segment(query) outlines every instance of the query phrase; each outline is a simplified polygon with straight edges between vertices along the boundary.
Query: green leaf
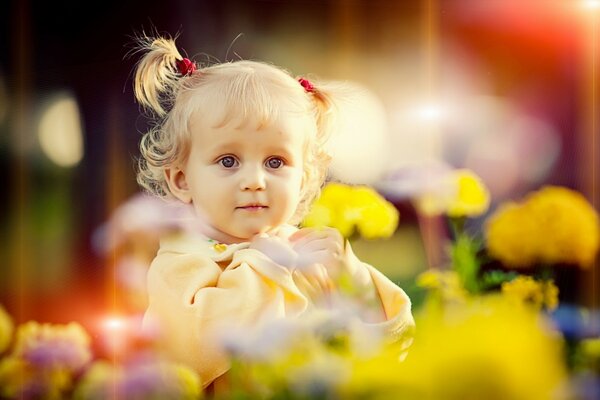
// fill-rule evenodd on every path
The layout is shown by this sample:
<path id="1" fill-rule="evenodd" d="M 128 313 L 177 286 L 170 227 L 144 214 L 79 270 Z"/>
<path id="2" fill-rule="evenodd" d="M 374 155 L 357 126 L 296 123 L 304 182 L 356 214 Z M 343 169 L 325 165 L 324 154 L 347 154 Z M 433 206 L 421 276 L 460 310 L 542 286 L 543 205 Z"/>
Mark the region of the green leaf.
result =
<path id="1" fill-rule="evenodd" d="M 513 271 L 507 272 L 497 270 L 493 270 L 485 273 L 481 279 L 481 283 L 482 289 L 489 289 L 494 287 L 499 286 L 504 282 L 510 281 L 516 278 L 519 274 Z"/>
<path id="2" fill-rule="evenodd" d="M 477 278 L 480 267 L 480 262 L 477 255 L 481 247 L 481 242 L 464 233 L 460 233 L 451 247 L 451 256 L 453 267 L 459 276 L 465 289 L 472 293 L 478 293 L 480 290 L 480 286 Z"/>

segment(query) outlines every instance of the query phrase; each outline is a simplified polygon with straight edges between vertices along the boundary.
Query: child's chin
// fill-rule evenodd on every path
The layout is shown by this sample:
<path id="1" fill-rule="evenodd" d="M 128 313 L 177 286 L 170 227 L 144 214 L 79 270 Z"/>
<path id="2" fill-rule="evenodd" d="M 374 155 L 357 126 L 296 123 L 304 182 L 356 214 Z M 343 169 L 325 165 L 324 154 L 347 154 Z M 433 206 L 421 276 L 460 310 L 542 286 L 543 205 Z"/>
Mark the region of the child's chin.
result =
<path id="1" fill-rule="evenodd" d="M 238 231 L 239 235 L 235 235 L 238 237 L 247 241 L 251 240 L 253 238 L 257 235 L 268 233 L 271 229 L 268 227 L 261 227 L 259 228 L 253 228 L 249 229 L 239 232 Z"/>

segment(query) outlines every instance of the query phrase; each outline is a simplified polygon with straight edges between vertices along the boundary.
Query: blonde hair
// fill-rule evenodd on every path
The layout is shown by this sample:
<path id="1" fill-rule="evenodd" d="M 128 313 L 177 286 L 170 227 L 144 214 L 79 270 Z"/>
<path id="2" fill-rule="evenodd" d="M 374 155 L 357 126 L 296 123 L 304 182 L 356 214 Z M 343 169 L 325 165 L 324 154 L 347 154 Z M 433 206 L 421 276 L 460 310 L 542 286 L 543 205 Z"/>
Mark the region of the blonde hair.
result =
<path id="1" fill-rule="evenodd" d="M 295 214 L 290 223 L 298 223 L 306 213 L 313 200 L 317 197 L 326 177 L 328 166 L 331 158 L 325 149 L 325 144 L 332 131 L 336 112 L 332 96 L 339 84 L 318 82 L 312 82 L 315 89 L 309 92 L 284 69 L 262 62 L 243 60 L 201 66 L 191 74 L 182 77 L 177 68 L 177 61 L 183 58 L 177 49 L 174 39 L 159 37 L 154 38 L 145 36 L 138 40 L 138 50 L 144 53 L 136 68 L 134 84 L 134 93 L 140 105 L 153 119 L 153 126 L 142 138 L 140 148 L 142 156 L 139 160 L 138 183 L 149 192 L 161 197 L 172 197 L 165 176 L 165 170 L 186 161 L 190 150 L 191 136 L 188 125 L 193 114 L 212 119 L 218 127 L 234 121 L 245 123 L 251 118 L 263 127 L 277 120 L 283 114 L 306 119 L 309 138 L 304 160 L 303 191 Z M 221 110 L 221 114 L 215 115 L 214 109 Z"/>

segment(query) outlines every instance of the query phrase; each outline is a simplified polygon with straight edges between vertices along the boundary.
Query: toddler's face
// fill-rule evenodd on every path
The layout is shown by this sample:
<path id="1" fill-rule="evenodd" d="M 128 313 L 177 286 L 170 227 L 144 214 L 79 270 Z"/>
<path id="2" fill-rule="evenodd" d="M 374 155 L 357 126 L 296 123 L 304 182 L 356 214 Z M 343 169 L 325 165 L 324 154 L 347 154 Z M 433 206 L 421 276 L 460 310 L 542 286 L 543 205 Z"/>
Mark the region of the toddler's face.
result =
<path id="1" fill-rule="evenodd" d="M 227 236 L 229 241 L 245 241 L 260 233 L 265 233 L 287 222 L 294 214 L 300 199 L 303 171 L 303 158 L 306 135 L 303 130 L 304 124 L 289 118 L 257 130 L 253 124 L 246 124 L 239 128 L 232 124 L 217 128 L 210 127 L 199 118 L 191 120 L 192 141 L 190 153 L 187 162 L 179 174 L 177 185 L 182 189 L 180 199 L 192 203 L 199 214 L 206 218 L 211 226 Z"/>

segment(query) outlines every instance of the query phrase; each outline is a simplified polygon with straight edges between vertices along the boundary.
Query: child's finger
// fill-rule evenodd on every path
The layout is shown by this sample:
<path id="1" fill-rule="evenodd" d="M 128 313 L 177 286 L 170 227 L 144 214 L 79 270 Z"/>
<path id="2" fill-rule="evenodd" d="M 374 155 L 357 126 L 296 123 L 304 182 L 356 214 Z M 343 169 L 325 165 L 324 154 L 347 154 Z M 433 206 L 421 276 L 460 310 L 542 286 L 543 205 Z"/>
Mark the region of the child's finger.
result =
<path id="1" fill-rule="evenodd" d="M 292 234 L 289 238 L 290 241 L 297 241 L 304 237 L 308 235 L 315 234 L 321 236 L 332 236 L 336 234 L 341 237 L 341 235 L 337 229 L 329 227 L 320 227 L 316 228 L 303 228 Z"/>
<path id="2" fill-rule="evenodd" d="M 319 284 L 312 279 L 310 279 L 304 274 L 297 270 L 293 272 L 294 280 L 298 286 L 302 288 L 306 295 L 314 302 L 322 295 L 322 291 Z"/>
<path id="3" fill-rule="evenodd" d="M 320 239 L 308 240 L 299 244 L 295 244 L 292 246 L 296 251 L 307 252 L 311 252 L 328 249 L 330 247 L 329 243 L 330 241 L 325 238 Z"/>
<path id="4" fill-rule="evenodd" d="M 332 251 L 339 252 L 343 249 L 343 241 L 335 237 L 327 236 L 317 236 L 313 237 L 307 237 L 295 243 L 292 243 L 292 247 L 299 252 L 308 252 L 317 250 L 322 249 L 328 249 Z"/>
<path id="5" fill-rule="evenodd" d="M 320 230 L 316 231 L 310 232 L 299 238 L 293 241 L 291 239 L 290 242 L 295 247 L 303 247 L 306 243 L 317 240 L 329 238 L 331 237 L 331 234 L 326 231 Z"/>
<path id="6" fill-rule="evenodd" d="M 311 233 L 315 231 L 315 229 L 313 228 L 303 228 L 301 229 L 300 229 L 289 237 L 289 241 L 296 241 Z"/>
<path id="7" fill-rule="evenodd" d="M 327 293 L 329 289 L 329 278 L 327 272 L 325 268 L 322 264 L 318 263 L 314 263 L 309 266 L 306 274 L 314 279 L 324 293 Z"/>

